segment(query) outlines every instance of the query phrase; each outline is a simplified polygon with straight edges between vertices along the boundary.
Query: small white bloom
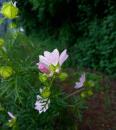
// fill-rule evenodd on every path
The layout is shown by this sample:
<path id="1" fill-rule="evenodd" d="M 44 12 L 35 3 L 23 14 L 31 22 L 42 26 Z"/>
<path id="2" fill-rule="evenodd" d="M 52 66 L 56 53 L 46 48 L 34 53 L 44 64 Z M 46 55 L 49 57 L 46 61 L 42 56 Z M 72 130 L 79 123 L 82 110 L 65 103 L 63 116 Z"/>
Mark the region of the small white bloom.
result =
<path id="1" fill-rule="evenodd" d="M 15 8 L 17 3 L 16 1 L 13 3 L 12 3 L 14 6 Z"/>
<path id="2" fill-rule="evenodd" d="M 82 74 L 79 80 L 80 81 L 75 83 L 75 87 L 74 88 L 78 89 L 82 87 L 83 87 L 84 83 L 86 79 L 85 78 L 85 74 L 86 73 Z"/>
<path id="3" fill-rule="evenodd" d="M 24 28 L 22 27 L 19 28 L 20 32 L 24 32 Z"/>
<path id="4" fill-rule="evenodd" d="M 12 119 L 16 119 L 16 117 L 10 112 L 8 112 L 8 114 L 11 119 L 9 121 L 10 123 L 12 120 Z"/>
<path id="5" fill-rule="evenodd" d="M 35 103 L 35 108 L 38 112 L 39 110 L 40 115 L 42 112 L 46 112 L 49 107 L 50 101 L 51 100 L 47 98 L 45 99 L 39 95 L 37 95 L 37 99 Z"/>

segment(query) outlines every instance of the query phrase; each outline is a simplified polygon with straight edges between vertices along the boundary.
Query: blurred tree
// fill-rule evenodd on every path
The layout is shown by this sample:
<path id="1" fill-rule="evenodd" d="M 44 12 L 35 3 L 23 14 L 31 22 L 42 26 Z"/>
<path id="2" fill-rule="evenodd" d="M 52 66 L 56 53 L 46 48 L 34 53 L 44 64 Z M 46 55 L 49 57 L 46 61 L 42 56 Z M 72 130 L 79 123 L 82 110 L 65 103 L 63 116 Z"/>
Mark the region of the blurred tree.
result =
<path id="1" fill-rule="evenodd" d="M 115 69 L 115 56 L 114 52 L 112 53 L 108 53 L 114 51 L 116 44 L 115 40 L 114 41 L 111 39 L 115 39 L 115 24 L 114 21 L 116 21 L 115 12 L 116 14 L 116 1 L 114 0 L 92 0 L 94 1 L 88 0 L 34 0 L 29 0 L 23 1 L 17 0 L 18 4 L 17 4 L 20 9 L 20 14 L 21 16 L 19 22 L 24 26 L 26 31 L 28 35 L 32 34 L 32 32 L 41 33 L 42 31 L 42 36 L 46 34 L 51 37 L 52 36 L 55 40 L 60 42 L 60 44 L 65 43 L 67 43 L 65 47 L 74 49 L 76 47 L 77 51 L 79 49 L 80 57 L 76 52 L 71 50 L 71 55 L 73 55 L 73 59 L 78 59 L 82 66 L 91 67 L 97 69 L 101 71 L 101 70 L 109 74 L 112 74 Z M 95 50 L 96 54 L 94 56 L 92 50 Z M 75 60 L 73 60 L 70 64 L 75 64 Z M 86 63 L 82 58 L 86 59 Z M 85 51 L 83 48 L 86 46 Z M 99 47 L 103 48 L 105 49 L 100 49 Z M 112 57 L 112 60 L 109 58 Z M 100 55 L 103 54 L 104 52 L 104 55 Z M 111 43 L 113 44 L 108 44 Z"/>

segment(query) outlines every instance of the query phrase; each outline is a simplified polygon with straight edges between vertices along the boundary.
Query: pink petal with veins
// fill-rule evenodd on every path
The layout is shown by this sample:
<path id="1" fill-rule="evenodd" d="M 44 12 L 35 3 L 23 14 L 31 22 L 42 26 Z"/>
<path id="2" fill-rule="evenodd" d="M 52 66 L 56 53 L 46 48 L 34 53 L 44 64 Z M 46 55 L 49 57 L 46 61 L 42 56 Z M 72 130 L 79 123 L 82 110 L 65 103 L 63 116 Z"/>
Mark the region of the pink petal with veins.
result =
<path id="1" fill-rule="evenodd" d="M 59 63 L 61 65 L 62 65 L 68 57 L 67 50 L 66 49 L 60 54 Z"/>

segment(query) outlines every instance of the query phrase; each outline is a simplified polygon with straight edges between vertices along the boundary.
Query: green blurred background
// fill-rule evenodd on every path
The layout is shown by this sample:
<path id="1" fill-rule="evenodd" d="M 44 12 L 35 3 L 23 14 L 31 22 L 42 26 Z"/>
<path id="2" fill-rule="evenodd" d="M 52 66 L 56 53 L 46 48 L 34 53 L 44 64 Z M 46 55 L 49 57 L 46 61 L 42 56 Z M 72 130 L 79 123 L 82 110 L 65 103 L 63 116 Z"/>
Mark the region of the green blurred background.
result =
<path id="1" fill-rule="evenodd" d="M 70 53 L 70 59 L 68 65 L 70 67 L 82 67 L 91 68 L 95 70 L 99 71 L 114 77 L 116 76 L 116 1 L 114 0 L 57 0 L 27 0 L 25 1 L 17 0 L 17 6 L 19 7 L 21 16 L 18 23 L 25 28 L 27 35 L 35 42 L 45 49 L 49 49 L 57 48 L 61 50 L 67 48 Z"/>

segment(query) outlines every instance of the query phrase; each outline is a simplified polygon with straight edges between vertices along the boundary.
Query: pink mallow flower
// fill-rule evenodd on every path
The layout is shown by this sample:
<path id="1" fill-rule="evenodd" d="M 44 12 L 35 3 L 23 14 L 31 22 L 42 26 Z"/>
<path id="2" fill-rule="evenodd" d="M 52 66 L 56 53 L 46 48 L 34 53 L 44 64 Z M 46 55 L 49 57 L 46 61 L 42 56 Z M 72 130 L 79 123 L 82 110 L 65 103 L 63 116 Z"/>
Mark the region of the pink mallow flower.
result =
<path id="1" fill-rule="evenodd" d="M 39 63 L 37 63 L 38 67 L 38 69 L 42 72 L 47 74 L 51 74 L 52 73 L 53 75 L 54 72 L 59 73 L 60 70 L 62 65 L 66 60 L 68 57 L 67 50 L 65 49 L 60 55 L 59 52 L 57 49 L 54 49 L 52 52 L 44 51 L 44 56 L 40 55 L 39 58 Z M 53 70 L 50 68 L 53 68 L 50 66 L 54 66 L 55 69 L 53 73 Z"/>
<path id="2" fill-rule="evenodd" d="M 85 78 L 85 74 L 86 73 L 82 74 L 79 80 L 80 81 L 75 83 L 75 87 L 74 88 L 78 89 L 82 87 L 83 87 L 84 83 L 86 79 Z"/>

